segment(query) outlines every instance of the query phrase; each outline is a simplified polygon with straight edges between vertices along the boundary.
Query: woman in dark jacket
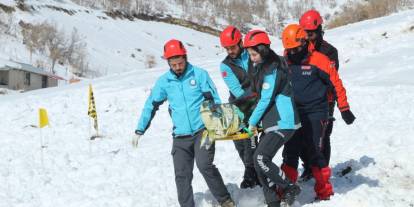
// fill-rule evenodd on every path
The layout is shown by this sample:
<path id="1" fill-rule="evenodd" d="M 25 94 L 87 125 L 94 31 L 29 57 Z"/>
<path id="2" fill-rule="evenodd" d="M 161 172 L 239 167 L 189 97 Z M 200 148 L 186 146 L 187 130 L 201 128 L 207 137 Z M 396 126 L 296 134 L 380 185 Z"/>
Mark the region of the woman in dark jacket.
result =
<path id="1" fill-rule="evenodd" d="M 251 61 L 248 72 L 251 77 L 252 83 L 252 90 L 258 94 L 256 106 L 248 122 L 250 132 L 257 132 L 257 125 L 261 124 L 263 128 L 264 132 L 254 156 L 255 169 L 263 189 L 265 198 L 269 207 L 280 206 L 280 200 L 276 195 L 276 190 L 282 201 L 292 204 L 300 192 L 299 186 L 282 177 L 282 172 L 272 160 L 277 152 L 290 138 L 296 129 L 300 127 L 300 122 L 298 118 L 294 104 L 292 90 L 290 82 L 286 68 L 286 64 L 283 58 L 276 55 L 274 51 L 270 49 L 270 41 L 268 36 L 264 31 L 258 30 L 252 30 L 245 36 L 244 43 L 244 47 L 248 50 Z"/>

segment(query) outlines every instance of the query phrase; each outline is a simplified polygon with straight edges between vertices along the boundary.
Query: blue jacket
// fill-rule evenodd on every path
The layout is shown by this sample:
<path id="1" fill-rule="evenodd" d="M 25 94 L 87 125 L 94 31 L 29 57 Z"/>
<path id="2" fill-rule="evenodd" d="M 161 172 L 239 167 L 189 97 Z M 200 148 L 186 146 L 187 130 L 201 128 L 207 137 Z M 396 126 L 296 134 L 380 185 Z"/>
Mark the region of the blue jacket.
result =
<path id="1" fill-rule="evenodd" d="M 200 113 L 200 107 L 203 101 L 207 99 L 211 99 L 217 104 L 221 103 L 220 99 L 217 92 L 214 84 L 209 76 L 207 71 L 187 63 L 186 71 L 179 78 L 170 70 L 160 77 L 153 88 L 150 95 L 147 99 L 137 126 L 138 133 L 144 134 L 150 125 L 151 121 L 159 107 L 164 101 L 168 100 L 169 104 L 169 110 L 173 123 L 173 137 L 192 135 L 204 128 Z"/>
<path id="2" fill-rule="evenodd" d="M 250 68 L 249 73 L 254 77 L 253 82 L 253 90 L 258 93 L 259 96 L 256 107 L 249 119 L 248 124 L 252 126 L 256 126 L 261 122 L 265 131 L 266 132 L 275 131 L 281 129 L 296 129 L 301 126 L 299 117 L 296 111 L 295 104 L 293 98 L 293 92 L 285 61 L 274 53 L 273 52 L 272 59 L 266 62 Z"/>
<path id="3" fill-rule="evenodd" d="M 223 60 L 220 66 L 220 69 L 223 79 L 230 91 L 230 94 L 234 97 L 230 97 L 230 99 L 237 99 L 244 95 L 245 95 L 246 90 L 249 85 L 249 79 L 247 74 L 249 62 L 249 56 L 248 51 L 244 49 L 241 54 L 239 58 L 233 59 L 228 56 Z"/>

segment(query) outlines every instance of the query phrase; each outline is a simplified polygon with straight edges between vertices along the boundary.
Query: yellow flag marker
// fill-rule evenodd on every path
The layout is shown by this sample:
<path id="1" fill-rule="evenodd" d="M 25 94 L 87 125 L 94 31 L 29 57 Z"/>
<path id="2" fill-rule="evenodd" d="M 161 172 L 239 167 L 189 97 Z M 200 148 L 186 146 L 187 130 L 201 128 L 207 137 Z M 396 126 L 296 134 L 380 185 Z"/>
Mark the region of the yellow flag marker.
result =
<path id="1" fill-rule="evenodd" d="M 43 168 L 44 166 L 44 153 L 43 151 L 47 146 L 44 145 L 43 141 L 42 128 L 44 128 L 46 126 L 50 126 L 49 123 L 48 117 L 46 109 L 42 108 L 39 108 L 39 125 L 40 131 L 39 129 L 40 135 L 40 139 L 41 157 L 41 161 Z"/>
<path id="2" fill-rule="evenodd" d="M 47 112 L 46 109 L 42 108 L 40 108 L 39 111 L 39 128 L 42 128 L 50 124 L 49 123 Z"/>
<path id="3" fill-rule="evenodd" d="M 95 101 L 92 88 L 92 87 L 91 83 L 89 86 L 89 90 L 88 107 L 88 116 L 90 116 L 93 120 L 94 118 L 94 127 L 97 132 L 98 130 L 98 123 L 96 109 Z"/>

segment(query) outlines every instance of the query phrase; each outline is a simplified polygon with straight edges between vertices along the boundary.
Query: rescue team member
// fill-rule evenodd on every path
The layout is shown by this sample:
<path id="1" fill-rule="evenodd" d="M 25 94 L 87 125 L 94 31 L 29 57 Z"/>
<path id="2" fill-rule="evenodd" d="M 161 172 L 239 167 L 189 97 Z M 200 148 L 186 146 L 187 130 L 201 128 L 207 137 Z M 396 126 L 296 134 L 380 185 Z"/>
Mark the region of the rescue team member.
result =
<path id="1" fill-rule="evenodd" d="M 303 151 L 305 151 L 310 163 L 313 176 L 316 182 L 314 188 L 318 199 L 323 200 L 327 200 L 334 193 L 332 184 L 330 182 L 331 170 L 322 152 L 324 146 L 322 141 L 326 129 L 328 117 L 328 104 L 327 91 L 332 88 L 338 103 L 338 107 L 341 112 L 342 117 L 347 124 L 352 124 L 355 119 L 347 100 L 346 92 L 335 68 L 328 57 L 316 51 L 309 51 L 308 48 L 307 34 L 300 25 L 293 24 L 286 27 L 282 34 L 282 40 L 289 68 L 293 89 L 295 102 L 301 120 L 302 126 L 294 135 L 284 148 L 282 169 L 292 182 L 296 182 L 298 175 L 297 171 L 299 155 Z"/>
<path id="2" fill-rule="evenodd" d="M 228 55 L 226 57 L 221 63 L 220 70 L 222 77 L 230 92 L 229 103 L 235 104 L 244 114 L 244 118 L 243 122 L 247 127 L 247 122 L 254 108 L 257 94 L 252 92 L 251 87 L 251 79 L 248 74 L 248 67 L 250 62 L 249 55 L 246 49 L 243 48 L 242 34 L 235 26 L 228 26 L 220 33 L 220 41 L 221 45 L 226 51 Z M 248 139 L 233 141 L 236 148 L 245 168 L 243 179 L 240 185 L 240 188 L 252 188 L 259 184 L 253 162 L 253 154 L 257 144 L 257 135 L 252 139 Z"/>
<path id="3" fill-rule="evenodd" d="M 220 99 L 218 95 L 215 87 L 211 79 L 206 71 L 189 63 L 187 59 L 187 53 L 181 41 L 173 39 L 164 44 L 164 57 L 168 62 L 171 69 L 159 78 L 152 89 L 151 93 L 146 102 L 139 120 L 132 143 L 136 147 L 140 138 L 150 126 L 151 121 L 159 107 L 165 101 L 169 101 L 169 110 L 173 123 L 173 142 L 172 153 L 175 175 L 175 179 L 179 203 L 181 207 L 195 207 L 192 184 L 194 160 L 200 172 L 204 178 L 211 192 L 222 207 L 234 207 L 235 205 L 224 183 L 221 175 L 219 171 L 213 163 L 215 151 L 214 142 L 209 149 L 200 147 L 200 142 L 205 128 L 200 115 L 200 106 L 204 100 L 209 100 L 213 105 L 220 103 Z"/>
<path id="4" fill-rule="evenodd" d="M 260 182 L 263 188 L 264 195 L 266 202 L 269 207 L 275 207 L 280 206 L 280 200 L 292 205 L 300 191 L 299 186 L 282 177 L 282 173 L 276 164 L 271 161 L 277 152 L 291 137 L 296 129 L 300 127 L 300 123 L 296 111 L 293 99 L 292 86 L 288 78 L 287 66 L 284 60 L 276 54 L 270 47 L 270 40 L 268 36 L 264 31 L 258 30 L 252 30 L 244 37 L 244 47 L 247 48 L 252 64 L 250 64 L 248 72 L 252 81 L 252 91 L 258 94 L 257 104 L 248 121 L 249 126 L 249 130 L 253 132 L 257 131 L 257 127 L 260 123 L 264 130 L 264 136 L 262 136 L 253 157 L 254 159 L 254 166 Z M 276 189 L 279 189 L 280 195 L 280 199 L 276 193 Z"/>

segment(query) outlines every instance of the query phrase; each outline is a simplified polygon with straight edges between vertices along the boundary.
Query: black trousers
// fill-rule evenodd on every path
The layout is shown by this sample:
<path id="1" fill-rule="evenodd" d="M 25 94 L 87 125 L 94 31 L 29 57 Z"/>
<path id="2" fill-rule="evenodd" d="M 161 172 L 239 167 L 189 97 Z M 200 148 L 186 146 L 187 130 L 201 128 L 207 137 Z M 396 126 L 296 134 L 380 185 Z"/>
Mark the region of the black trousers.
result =
<path id="1" fill-rule="evenodd" d="M 236 140 L 233 141 L 236 149 L 238 152 L 239 156 L 243 163 L 246 169 L 247 168 L 254 168 L 253 155 L 254 154 L 257 143 L 257 137 L 254 137 L 254 139 L 250 139 Z"/>
<path id="2" fill-rule="evenodd" d="M 335 120 L 333 116 L 334 112 L 335 102 L 332 103 L 329 103 L 329 117 L 327 121 L 327 124 L 326 129 L 324 133 L 325 136 L 324 137 L 322 140 L 323 144 L 322 143 L 323 148 L 321 150 L 326 162 L 328 166 L 330 162 L 331 152 L 331 146 L 330 137 L 332 133 L 333 127 L 333 123 Z M 299 156 L 302 161 L 304 166 L 307 168 L 311 167 L 310 166 L 309 159 L 306 155 L 306 153 L 305 151 L 301 151 Z"/>
<path id="3" fill-rule="evenodd" d="M 267 204 L 278 200 L 276 193 L 273 187 L 276 186 L 282 188 L 284 188 L 290 183 L 282 177 L 282 172 L 276 164 L 271 161 L 279 149 L 290 139 L 294 132 L 294 130 L 279 130 L 279 131 L 267 133 L 261 136 L 259 144 L 254 154 L 254 166 L 260 182 L 263 188 L 264 196 Z"/>
<path id="4" fill-rule="evenodd" d="M 302 127 L 296 131 L 292 138 L 286 143 L 283 153 L 283 163 L 297 169 L 300 155 L 304 154 L 309 165 L 310 166 L 315 166 L 321 168 L 328 166 L 328 164 L 323 153 L 324 148 L 324 144 L 323 139 L 325 138 L 325 134 L 326 128 L 328 124 L 327 120 L 323 120 L 317 119 L 315 120 L 306 118 L 302 118 Z"/>

